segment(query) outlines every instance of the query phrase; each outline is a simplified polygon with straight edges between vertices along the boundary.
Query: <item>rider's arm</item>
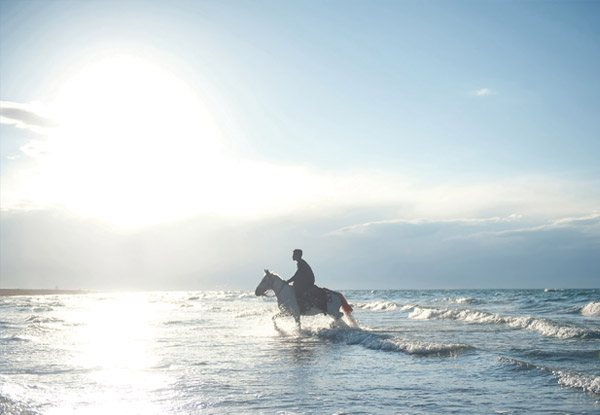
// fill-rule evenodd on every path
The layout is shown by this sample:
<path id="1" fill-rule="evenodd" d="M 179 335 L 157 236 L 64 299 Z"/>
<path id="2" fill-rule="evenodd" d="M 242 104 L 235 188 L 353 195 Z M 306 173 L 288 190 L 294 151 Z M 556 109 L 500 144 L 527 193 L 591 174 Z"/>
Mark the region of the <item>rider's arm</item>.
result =
<path id="1" fill-rule="evenodd" d="M 289 279 L 285 282 L 289 283 L 294 282 L 298 275 L 299 275 L 300 271 L 299 268 L 294 275 Z"/>

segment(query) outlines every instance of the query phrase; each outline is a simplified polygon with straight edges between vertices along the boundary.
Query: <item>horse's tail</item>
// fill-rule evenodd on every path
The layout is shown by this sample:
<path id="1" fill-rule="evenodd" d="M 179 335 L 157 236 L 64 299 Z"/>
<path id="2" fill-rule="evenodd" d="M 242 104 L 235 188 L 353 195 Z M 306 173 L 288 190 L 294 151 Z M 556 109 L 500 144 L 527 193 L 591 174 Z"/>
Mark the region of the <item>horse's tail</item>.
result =
<path id="1" fill-rule="evenodd" d="M 346 315 L 350 315 L 351 312 L 352 314 L 353 309 L 348 303 L 345 298 L 341 293 L 338 293 L 340 299 L 342 303 L 342 308 L 344 312 Z"/>

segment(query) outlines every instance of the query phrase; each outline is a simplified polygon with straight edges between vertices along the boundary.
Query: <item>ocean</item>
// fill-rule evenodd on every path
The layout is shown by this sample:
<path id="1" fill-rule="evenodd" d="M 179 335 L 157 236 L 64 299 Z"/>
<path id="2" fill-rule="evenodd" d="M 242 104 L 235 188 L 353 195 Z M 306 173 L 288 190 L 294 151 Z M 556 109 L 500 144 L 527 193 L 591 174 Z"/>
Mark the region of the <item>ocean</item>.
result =
<path id="1" fill-rule="evenodd" d="M 600 414 L 600 290 L 411 290 L 341 291 L 353 308 L 358 328 L 331 328 L 329 317 L 304 317 L 299 331 L 291 318 L 280 319 L 276 330 L 270 318 L 277 312 L 277 300 L 239 291 L 209 292 L 154 292 L 0 297 L 0 414 L 461 414 Z"/>

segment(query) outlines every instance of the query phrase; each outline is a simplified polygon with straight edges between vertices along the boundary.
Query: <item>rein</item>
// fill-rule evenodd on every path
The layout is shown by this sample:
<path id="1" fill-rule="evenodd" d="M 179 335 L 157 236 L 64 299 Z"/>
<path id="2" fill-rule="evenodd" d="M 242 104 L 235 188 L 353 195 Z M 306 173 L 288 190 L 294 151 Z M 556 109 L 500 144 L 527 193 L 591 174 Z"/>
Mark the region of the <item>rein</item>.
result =
<path id="1" fill-rule="evenodd" d="M 265 291 L 262 295 L 268 298 L 273 298 L 278 296 L 283 289 L 286 284 L 282 279 L 281 281 L 281 285 L 279 289 L 279 290 L 276 291 L 273 287 L 269 290 Z M 267 295 L 266 292 L 268 291 L 273 291 L 274 293 L 274 295 Z M 275 279 L 272 275 L 271 277 L 273 283 L 275 280 Z"/>

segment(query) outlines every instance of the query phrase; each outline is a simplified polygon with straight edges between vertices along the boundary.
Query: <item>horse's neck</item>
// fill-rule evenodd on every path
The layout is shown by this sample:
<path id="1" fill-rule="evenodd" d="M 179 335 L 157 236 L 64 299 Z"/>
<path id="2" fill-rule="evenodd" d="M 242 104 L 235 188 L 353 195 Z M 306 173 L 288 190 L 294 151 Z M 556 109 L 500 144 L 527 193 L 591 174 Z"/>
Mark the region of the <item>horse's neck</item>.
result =
<path id="1" fill-rule="evenodd" d="M 273 280 L 272 287 L 276 294 L 277 300 L 279 307 L 283 307 L 289 312 L 293 314 L 298 314 L 298 308 L 293 287 L 286 282 L 277 275 Z"/>
<path id="2" fill-rule="evenodd" d="M 278 300 L 282 300 L 286 297 L 290 295 L 289 292 L 292 287 L 288 285 L 285 281 L 278 276 L 274 276 L 273 280 L 272 287 L 278 299 Z"/>
<path id="3" fill-rule="evenodd" d="M 276 294 L 280 293 L 283 289 L 285 284 L 286 284 L 279 276 L 273 275 L 272 281 L 272 287 Z"/>

